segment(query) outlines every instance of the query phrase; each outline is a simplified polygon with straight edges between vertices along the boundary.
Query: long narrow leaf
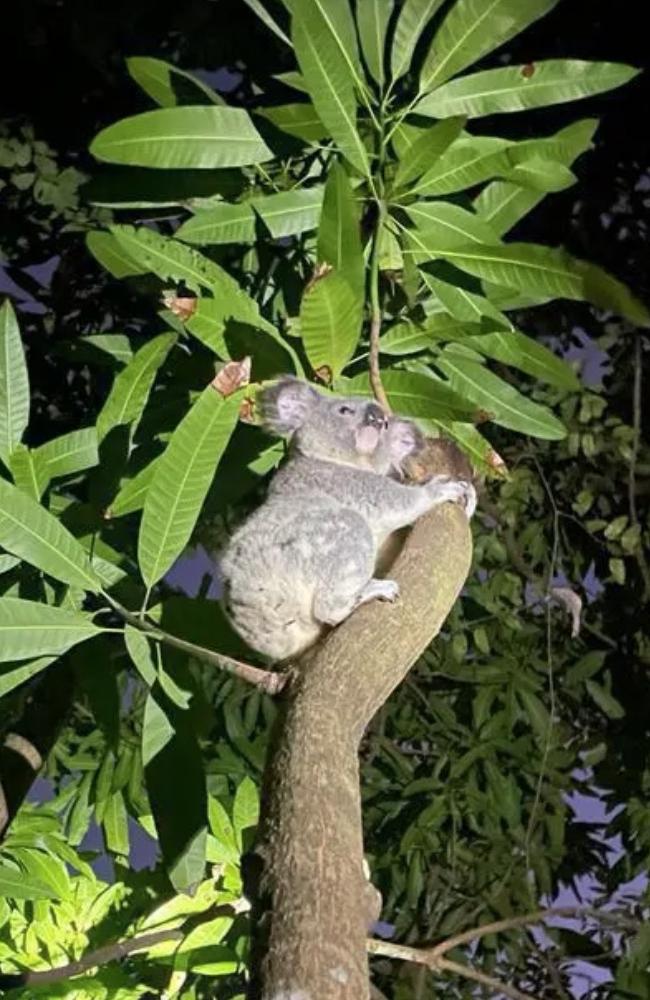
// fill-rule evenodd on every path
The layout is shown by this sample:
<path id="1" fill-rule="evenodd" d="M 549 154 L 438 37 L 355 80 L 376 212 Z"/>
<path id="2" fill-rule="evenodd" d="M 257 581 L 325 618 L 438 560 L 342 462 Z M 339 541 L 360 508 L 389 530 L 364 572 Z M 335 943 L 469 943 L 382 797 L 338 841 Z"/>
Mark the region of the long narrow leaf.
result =
<path id="1" fill-rule="evenodd" d="M 343 154 L 363 175 L 369 176 L 369 167 L 367 155 L 356 126 L 357 108 L 352 74 L 338 44 L 320 18 L 310 17 L 300 1 L 292 21 L 292 36 L 297 57 L 313 103 L 320 118 L 331 134 Z"/>
<path id="2" fill-rule="evenodd" d="M 154 338 L 137 351 L 127 366 L 116 375 L 110 392 L 98 416 L 96 425 L 98 438 L 100 442 L 112 428 L 139 420 L 147 400 L 157 372 L 176 340 L 175 334 L 167 333 Z"/>
<path id="3" fill-rule="evenodd" d="M 90 150 L 98 159 L 114 163 L 156 168 L 205 168 L 240 166 L 261 163 L 271 158 L 272 154 L 255 128 L 247 112 L 243 109 L 227 107 L 183 106 L 158 109 L 124 119 L 102 130 L 91 143 Z"/>
<path id="4" fill-rule="evenodd" d="M 356 295 L 362 298 L 364 279 L 364 264 L 360 233 L 360 224 L 359 213 L 349 179 L 342 165 L 334 160 L 330 168 L 326 185 L 318 233 L 317 253 L 319 261 L 330 265 L 347 279 Z"/>
<path id="5" fill-rule="evenodd" d="M 384 66 L 384 58 L 387 27 L 393 8 L 393 0 L 357 0 L 357 23 L 362 51 L 369 71 L 373 78 L 379 85 L 383 84 L 385 75 Z"/>
<path id="6" fill-rule="evenodd" d="M 252 204 L 255 210 L 261 217 L 273 237 L 277 239 L 305 232 L 316 228 L 321 212 L 324 188 L 321 184 L 313 187 L 275 193 L 267 196 L 253 199 Z"/>
<path id="7" fill-rule="evenodd" d="M 476 408 L 450 387 L 425 375 L 415 372 L 396 370 L 388 370 L 382 373 L 382 382 L 391 405 L 397 413 L 418 419 L 436 419 L 467 420 L 472 418 Z M 364 395 L 373 395 L 369 386 L 368 376 L 364 374 L 346 381 L 345 386 L 347 391 Z"/>
<path id="8" fill-rule="evenodd" d="M 175 430 L 163 454 L 158 461 L 146 497 L 138 542 L 138 559 L 143 578 L 149 588 L 164 575 L 184 549 L 188 542 L 220 459 L 237 422 L 240 402 L 238 395 L 223 399 L 212 386 L 208 386 Z"/>
<path id="9" fill-rule="evenodd" d="M 149 57 L 133 57 L 126 60 L 127 68 L 130 75 L 147 94 L 162 107 L 173 107 L 179 104 L 172 78 L 176 77 L 189 82 L 191 86 L 207 97 L 212 104 L 223 106 L 225 102 L 214 90 L 194 75 L 183 70 L 172 64 L 160 59 Z"/>
<path id="10" fill-rule="evenodd" d="M 463 116 L 440 121 L 425 131 L 408 149 L 406 155 L 400 156 L 400 161 L 394 179 L 395 188 L 403 187 L 431 169 L 439 158 L 458 137 L 464 126 L 466 120 Z"/>
<path id="11" fill-rule="evenodd" d="M 222 202 L 209 208 L 202 209 L 179 227 L 175 234 L 177 238 L 193 244 L 202 245 L 233 243 L 253 243 L 255 239 L 255 217 L 250 202 L 234 203 Z"/>
<path id="12" fill-rule="evenodd" d="M 391 58 L 391 69 L 393 78 L 397 79 L 410 69 L 413 53 L 424 28 L 442 4 L 443 0 L 405 0 L 399 14 L 393 38 Z M 447 117 L 443 115 L 438 117 Z"/>
<path id="13" fill-rule="evenodd" d="M 94 571 L 82 546 L 67 530 L 56 517 L 16 487 L 0 479 L 0 544 L 11 553 L 20 557 L 58 580 L 96 593 L 102 585 Z"/>
<path id="14" fill-rule="evenodd" d="M 256 114 L 268 120 L 279 129 L 308 143 L 317 143 L 327 137 L 327 131 L 312 103 L 304 102 L 264 108 L 255 109 Z"/>
<path id="15" fill-rule="evenodd" d="M 47 655 L 54 656 L 59 655 L 80 642 L 100 634 L 103 630 L 94 625 L 88 616 L 33 601 L 2 597 L 0 601 L 0 663 Z"/>
<path id="16" fill-rule="evenodd" d="M 30 399 L 28 373 L 18 323 L 11 303 L 7 299 L 0 309 L 0 458 L 6 459 L 16 444 L 20 442 L 29 420 Z"/>
<path id="17" fill-rule="evenodd" d="M 360 319 L 359 300 L 343 275 L 333 271 L 304 293 L 300 313 L 300 328 L 305 350 L 313 369 L 327 368 L 332 375 L 337 376 L 352 356 L 360 336 Z"/>
<path id="18" fill-rule="evenodd" d="M 582 279 L 569 255 L 562 251 L 538 245 L 513 243 L 505 246 L 475 246 L 441 251 L 440 255 L 461 269 L 484 280 L 533 294 L 541 292 L 554 298 L 564 298 L 580 300 L 585 297 Z"/>
<path id="19" fill-rule="evenodd" d="M 424 97 L 416 107 L 419 114 L 441 118 L 457 115 L 466 115 L 471 118 L 557 104 L 587 97 L 623 85 L 639 73 L 638 69 L 623 64 L 586 62 L 578 60 L 547 60 L 539 63 L 484 71 L 453 80 Z"/>
<path id="20" fill-rule="evenodd" d="M 457 0 L 448 13 L 436 35 L 422 68 L 420 90 L 425 92 L 439 86 L 507 41 L 553 8 L 559 0 Z"/>
<path id="21" fill-rule="evenodd" d="M 73 474 L 92 467 L 98 464 L 98 446 L 97 432 L 94 427 L 89 427 L 70 432 L 48 441 L 35 451 L 36 456 L 44 465 L 45 471 L 49 479 Z"/>
<path id="22" fill-rule="evenodd" d="M 471 402 L 497 424 L 521 433 L 548 440 L 557 440 L 566 436 L 566 430 L 560 421 L 546 408 L 534 403 L 482 365 L 450 353 L 436 358 L 435 365 L 447 378 L 449 387 Z"/>

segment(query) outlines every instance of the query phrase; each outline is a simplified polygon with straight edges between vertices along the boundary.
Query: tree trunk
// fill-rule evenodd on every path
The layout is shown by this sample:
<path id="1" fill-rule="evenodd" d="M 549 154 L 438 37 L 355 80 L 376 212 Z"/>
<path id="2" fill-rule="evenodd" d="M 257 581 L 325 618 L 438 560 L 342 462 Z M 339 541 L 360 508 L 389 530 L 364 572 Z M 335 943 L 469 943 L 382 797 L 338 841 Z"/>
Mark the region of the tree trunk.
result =
<path id="1" fill-rule="evenodd" d="M 284 695 L 263 784 L 262 815 L 253 860 L 255 864 L 253 966 L 250 1000 L 369 1000 L 370 990 L 365 938 L 376 916 L 372 904 L 374 892 L 364 877 L 358 754 L 359 741 L 368 723 L 442 626 L 465 581 L 471 560 L 471 537 L 464 511 L 448 503 L 422 518 L 412 530 L 390 574 L 400 585 L 401 598 L 393 605 L 377 602 L 361 607 L 300 662 L 298 674 Z"/>

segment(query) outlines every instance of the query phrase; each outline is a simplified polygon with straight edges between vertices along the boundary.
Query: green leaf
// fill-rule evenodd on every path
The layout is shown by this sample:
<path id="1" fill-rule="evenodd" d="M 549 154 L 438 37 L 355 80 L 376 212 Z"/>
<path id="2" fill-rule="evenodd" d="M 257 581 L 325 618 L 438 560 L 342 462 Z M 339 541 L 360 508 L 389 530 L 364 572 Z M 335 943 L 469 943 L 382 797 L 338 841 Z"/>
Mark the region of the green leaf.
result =
<path id="1" fill-rule="evenodd" d="M 147 492 L 153 476 L 159 457 L 159 455 L 145 466 L 134 476 L 123 484 L 111 503 L 105 514 L 107 518 L 119 517 L 137 511 L 143 507 Z"/>
<path id="2" fill-rule="evenodd" d="M 352 187 L 344 167 L 338 161 L 332 161 L 326 183 L 318 234 L 317 253 L 318 260 L 330 265 L 348 280 L 356 296 L 362 298 L 364 285 L 364 263 L 360 232 L 360 218 Z"/>
<path id="3" fill-rule="evenodd" d="M 2 597 L 0 601 L 0 663 L 46 655 L 59 655 L 80 642 L 99 634 L 103 631 L 92 623 L 89 616 L 23 599 Z"/>
<path id="4" fill-rule="evenodd" d="M 496 331 L 466 338 L 464 342 L 470 347 L 480 353 L 514 367 L 544 382 L 571 390 L 577 390 L 580 384 L 575 372 L 567 363 L 541 344 L 520 332 L 514 331 Z"/>
<path id="5" fill-rule="evenodd" d="M 291 41 L 273 19 L 259 0 L 243 0 L 249 7 L 274 34 L 288 45 L 291 46 Z"/>
<path id="6" fill-rule="evenodd" d="M 273 238 L 277 239 L 305 232 L 316 228 L 321 212 L 324 188 L 321 184 L 311 187 L 276 193 L 253 199 L 252 205 L 269 230 Z"/>
<path id="7" fill-rule="evenodd" d="M 432 338 L 425 328 L 413 323 L 405 322 L 394 325 L 380 339 L 380 352 L 391 356 L 404 356 L 420 352 L 430 347 Z"/>
<path id="8" fill-rule="evenodd" d="M 39 657 L 41 658 L 24 663 L 17 667 L 11 664 L 9 668 L 0 668 L 0 698 L 4 697 L 6 694 L 46 668 L 55 661 L 55 657 Z"/>
<path id="9" fill-rule="evenodd" d="M 409 190 L 410 195 L 433 196 L 454 193 L 476 185 L 494 177 L 509 175 L 511 166 L 507 153 L 510 144 L 505 140 L 496 137 L 480 136 L 468 138 L 462 137 L 455 141 L 451 147 L 439 157 L 436 163 Z"/>
<path id="10" fill-rule="evenodd" d="M 131 360 L 133 353 L 128 337 L 122 334 L 93 334 L 79 339 L 73 342 L 75 348 L 82 351 L 89 346 L 88 358 L 97 363 L 99 351 L 108 356 L 106 360 L 111 357 L 121 366 L 125 365 Z"/>
<path id="11" fill-rule="evenodd" d="M 563 251 L 533 244 L 512 243 L 504 246 L 475 246 L 441 251 L 440 255 L 459 268 L 479 278 L 535 295 L 540 293 L 553 298 L 584 299 L 583 281 L 572 258 Z"/>
<path id="12" fill-rule="evenodd" d="M 173 83 L 174 75 L 186 81 L 208 98 L 210 102 L 219 105 L 223 105 L 224 101 L 214 90 L 195 76 L 163 60 L 150 57 L 133 57 L 126 60 L 127 69 L 130 75 L 141 88 L 157 103 L 163 107 L 174 107 L 179 103 Z"/>
<path id="13" fill-rule="evenodd" d="M 257 787 L 250 777 L 246 776 L 239 784 L 235 793 L 233 805 L 233 823 L 240 851 L 242 847 L 242 840 L 241 835 L 243 830 L 258 825 L 260 807 L 259 802 L 259 793 Z"/>
<path id="14" fill-rule="evenodd" d="M 231 318 L 245 324 L 249 324 L 276 334 L 275 328 L 260 316 L 257 304 L 223 268 L 197 251 L 172 238 L 165 237 L 145 227 L 116 226 L 110 227 L 118 241 L 130 255 L 141 263 L 144 271 L 150 271 L 161 279 L 183 281 L 193 290 L 197 292 L 202 288 L 208 288 L 215 298 L 214 305 L 218 315 L 224 319 Z"/>
<path id="15" fill-rule="evenodd" d="M 588 679 L 585 682 L 585 686 L 589 694 L 595 703 L 608 718 L 619 719 L 625 717 L 625 710 L 618 700 L 611 695 L 612 694 L 594 680 Z"/>
<path id="16" fill-rule="evenodd" d="M 381 86 L 384 81 L 384 61 L 386 34 L 388 25 L 393 8 L 393 0 L 357 0 L 356 18 L 362 52 L 369 71 L 374 80 Z"/>
<path id="17" fill-rule="evenodd" d="M 152 587 L 167 571 L 186 546 L 221 457 L 238 420 L 240 400 L 238 394 L 224 400 L 215 389 L 209 384 L 173 433 L 165 451 L 158 461 L 145 501 L 138 542 L 138 559 L 143 578 L 148 587 Z"/>
<path id="18" fill-rule="evenodd" d="M 472 291 L 455 279 L 456 275 L 452 274 L 441 277 L 423 270 L 422 275 L 427 286 L 433 293 L 446 312 L 456 320 L 465 323 L 480 323 L 484 316 L 507 329 L 511 325 L 505 316 L 484 296 Z M 463 273 L 458 273 L 461 280 Z M 411 235 L 412 240 L 418 238 Z"/>
<path id="19" fill-rule="evenodd" d="M 272 158 L 272 154 L 255 128 L 247 112 L 243 109 L 228 107 L 182 106 L 154 110 L 126 118 L 102 130 L 91 143 L 90 151 L 97 159 L 115 163 L 155 168 L 205 168 L 240 166 L 260 163 Z"/>
<path id="20" fill-rule="evenodd" d="M 417 249 L 409 252 L 424 253 L 430 258 L 439 254 L 441 248 L 452 248 L 476 243 L 487 245 L 500 243 L 499 238 L 482 218 L 452 203 L 439 201 L 428 202 L 420 201 L 406 207 L 406 212 L 417 228 L 417 236 L 412 236 Z"/>
<path id="21" fill-rule="evenodd" d="M 225 862 L 239 865 L 240 853 L 234 828 L 226 811 L 220 801 L 211 795 L 208 800 L 208 817 L 210 830 L 221 850 L 222 858 Z"/>
<path id="22" fill-rule="evenodd" d="M 415 108 L 418 114 L 440 118 L 456 115 L 465 115 L 470 118 L 515 111 L 566 102 L 586 97 L 621 86 L 638 74 L 638 69 L 622 64 L 573 60 L 547 60 L 541 62 L 484 71 L 453 80 L 424 97 Z"/>
<path id="23" fill-rule="evenodd" d="M 14 483 L 20 490 L 38 502 L 49 482 L 49 477 L 43 462 L 36 453 L 20 442 L 15 447 L 8 460 L 8 466 L 11 472 Z"/>
<path id="24" fill-rule="evenodd" d="M 366 88 L 365 78 L 359 57 L 356 28 L 348 0 L 285 0 L 286 5 L 291 9 L 293 19 L 302 17 L 306 26 L 311 26 L 316 36 L 338 53 L 359 94 L 364 95 Z"/>
<path id="25" fill-rule="evenodd" d="M 150 763 L 174 737 L 174 728 L 167 715 L 153 695 L 149 694 L 146 701 L 143 718 L 142 735 L 142 757 L 143 765 L 145 769 Z"/>
<path id="26" fill-rule="evenodd" d="M 390 369 L 382 371 L 382 383 L 394 411 L 404 416 L 427 420 L 433 419 L 464 420 L 471 419 L 475 410 L 473 406 L 441 381 L 420 373 Z M 350 392 L 368 396 L 372 395 L 366 373 L 345 381 L 345 390 Z"/>
<path id="27" fill-rule="evenodd" d="M 101 584 L 82 546 L 67 530 L 58 519 L 33 499 L 4 480 L 0 479 L 0 544 L 11 553 L 20 557 L 46 573 L 65 583 L 95 592 L 99 591 Z"/>
<path id="28" fill-rule="evenodd" d="M 145 635 L 132 626 L 127 624 L 124 630 L 124 639 L 130 657 L 138 672 L 147 686 L 151 687 L 157 682 L 157 671 L 153 658 L 149 641 Z"/>
<path id="29" fill-rule="evenodd" d="M 494 450 L 490 442 L 471 424 L 455 421 L 441 421 L 435 421 L 437 429 L 456 442 L 459 446 L 468 456 L 475 468 L 484 474 L 493 477 L 504 474 L 504 464 L 501 458 Z"/>
<path id="30" fill-rule="evenodd" d="M 427 24 L 441 5 L 444 0 L 404 0 L 396 25 L 393 39 L 391 57 L 391 67 L 392 75 L 395 80 L 399 78 L 411 68 L 413 54 L 419 38 Z M 440 115 L 441 119 L 448 116 Z"/>
<path id="31" fill-rule="evenodd" d="M 18 324 L 15 313 L 10 302 L 6 300 L 0 309 L 0 458 L 5 460 L 21 440 L 29 420 L 30 394 L 27 368 Z"/>
<path id="32" fill-rule="evenodd" d="M 327 137 L 327 131 L 312 103 L 303 102 L 265 108 L 256 108 L 254 113 L 270 121 L 276 128 L 308 143 L 317 143 Z"/>
<path id="33" fill-rule="evenodd" d="M 62 861 L 38 849 L 21 847 L 12 850 L 12 854 L 24 870 L 28 879 L 50 887 L 57 899 L 69 899 L 72 895 L 72 887 L 69 875 Z"/>
<path id="34" fill-rule="evenodd" d="M 115 378 L 108 396 L 98 416 L 96 424 L 98 438 L 100 442 L 114 427 L 139 421 L 145 406 L 158 370 L 165 360 L 176 339 L 176 334 L 166 333 L 155 337 L 138 350 L 129 363 Z"/>
<path id="35" fill-rule="evenodd" d="M 369 176 L 370 170 L 366 152 L 356 127 L 357 108 L 354 89 L 354 78 L 347 53 L 328 16 L 321 11 L 321 0 L 299 0 L 292 21 L 292 37 L 298 61 L 309 90 L 310 96 L 319 117 L 337 144 L 344 156 L 365 176 Z M 341 5 L 337 0 L 336 9 Z"/>
<path id="36" fill-rule="evenodd" d="M 129 842 L 127 814 L 122 791 L 116 791 L 111 795 L 106 804 L 103 817 L 103 827 L 106 847 L 108 851 L 126 858 L 129 854 Z"/>
<path id="37" fill-rule="evenodd" d="M 193 244 L 203 245 L 233 243 L 255 243 L 255 216 L 250 202 L 231 204 L 227 202 L 221 202 L 211 207 L 200 210 L 176 230 L 175 234 L 177 238 Z"/>
<path id="38" fill-rule="evenodd" d="M 443 21 L 435 36 L 430 50 L 423 64 L 420 81 L 420 92 L 424 93 L 440 85 L 500 46 L 553 8 L 559 0 L 457 0 Z"/>
<path id="39" fill-rule="evenodd" d="M 142 273 L 141 269 L 123 249 L 113 235 L 107 232 L 99 231 L 91 231 L 86 234 L 86 246 L 93 257 L 112 275 L 117 278 L 127 277 Z"/>
<path id="40" fill-rule="evenodd" d="M 58 894 L 48 885 L 44 883 L 39 879 L 28 876 L 25 872 L 15 869 L 4 863 L 0 863 L 0 897 L 12 899 L 37 900 L 42 899 L 56 899 Z"/>
<path id="41" fill-rule="evenodd" d="M 533 402 L 483 366 L 455 355 L 444 353 L 435 359 L 435 365 L 446 377 L 450 388 L 473 404 L 474 408 L 482 411 L 497 424 L 521 433 L 548 440 L 559 440 L 567 435 L 563 425 L 547 408 Z"/>
<path id="42" fill-rule="evenodd" d="M 360 336 L 360 320 L 359 301 L 346 278 L 333 270 L 304 293 L 300 311 L 300 331 L 309 361 L 315 371 L 323 367 L 329 368 L 333 375 L 337 376 L 352 356 Z"/>
<path id="43" fill-rule="evenodd" d="M 583 284 L 583 297 L 600 309 L 609 310 L 624 317 L 637 326 L 646 327 L 650 326 L 650 314 L 648 310 L 630 291 L 625 285 L 596 265 L 579 260 L 573 259 L 572 263 L 582 278 Z"/>
<path id="44" fill-rule="evenodd" d="M 402 188 L 407 186 L 414 180 L 431 169 L 445 151 L 457 139 L 464 127 L 466 121 L 464 117 L 453 117 L 441 121 L 423 131 L 421 135 L 410 145 L 406 154 L 401 156 L 395 176 L 394 183 L 395 188 Z"/>
<path id="45" fill-rule="evenodd" d="M 93 427 L 89 427 L 70 432 L 49 441 L 36 450 L 35 455 L 43 464 L 48 479 L 74 474 L 97 465 L 99 460 L 98 453 L 97 430 Z"/>

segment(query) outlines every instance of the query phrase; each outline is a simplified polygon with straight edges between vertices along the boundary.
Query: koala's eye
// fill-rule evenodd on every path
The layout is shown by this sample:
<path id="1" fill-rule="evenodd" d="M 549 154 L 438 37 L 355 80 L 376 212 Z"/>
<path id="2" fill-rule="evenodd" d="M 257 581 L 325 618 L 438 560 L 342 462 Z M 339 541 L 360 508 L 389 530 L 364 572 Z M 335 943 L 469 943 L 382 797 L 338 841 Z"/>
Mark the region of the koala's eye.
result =
<path id="1" fill-rule="evenodd" d="M 346 404 L 343 404 L 338 407 L 338 413 L 342 415 L 350 415 L 354 413 L 354 408 Z"/>

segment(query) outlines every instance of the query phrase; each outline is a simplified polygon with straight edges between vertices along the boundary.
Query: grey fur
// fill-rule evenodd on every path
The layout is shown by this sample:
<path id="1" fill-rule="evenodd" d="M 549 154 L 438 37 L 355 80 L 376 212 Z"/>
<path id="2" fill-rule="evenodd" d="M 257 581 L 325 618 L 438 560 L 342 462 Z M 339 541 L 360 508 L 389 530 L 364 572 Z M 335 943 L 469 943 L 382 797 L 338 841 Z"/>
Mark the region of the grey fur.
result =
<path id="1" fill-rule="evenodd" d="M 325 627 L 339 624 L 359 605 L 375 599 L 395 600 L 399 593 L 396 582 L 373 578 L 380 547 L 390 534 L 410 524 L 431 508 L 446 501 L 463 501 L 469 518 L 475 509 L 475 490 L 469 483 L 438 476 L 423 485 L 404 485 L 395 480 L 405 459 L 422 447 L 422 435 L 412 422 L 396 417 L 387 418 L 377 404 L 361 398 L 324 396 L 303 381 L 285 378 L 261 395 L 263 424 L 272 432 L 292 435 L 290 458 L 272 479 L 266 501 L 235 533 L 222 556 L 220 567 L 224 578 L 224 606 L 233 625 L 251 647 L 276 661 L 297 655 L 316 641 Z"/>

